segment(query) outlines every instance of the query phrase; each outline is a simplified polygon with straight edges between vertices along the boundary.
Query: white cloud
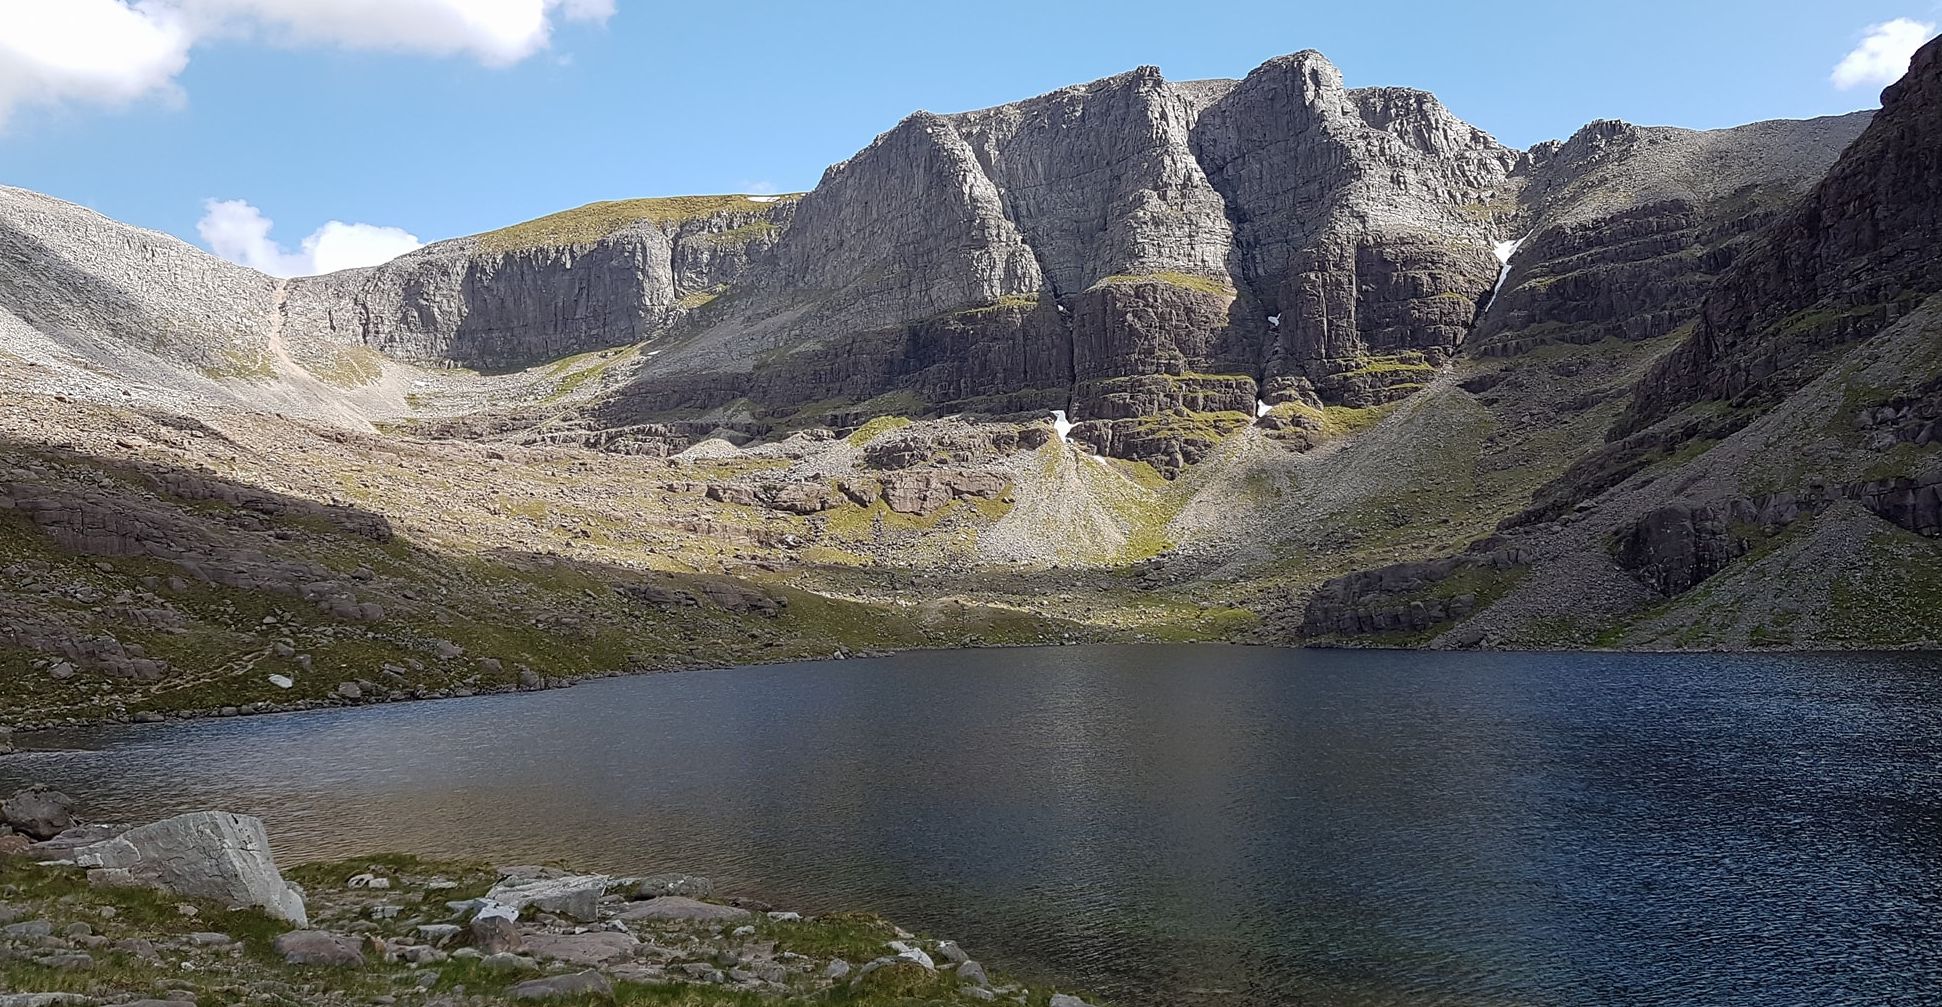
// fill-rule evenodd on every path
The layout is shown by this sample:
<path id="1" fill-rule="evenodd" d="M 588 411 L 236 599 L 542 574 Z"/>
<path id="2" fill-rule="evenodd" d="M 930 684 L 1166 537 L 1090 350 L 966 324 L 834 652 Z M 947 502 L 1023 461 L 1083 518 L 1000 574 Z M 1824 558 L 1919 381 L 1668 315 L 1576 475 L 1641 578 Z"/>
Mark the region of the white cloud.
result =
<path id="1" fill-rule="evenodd" d="M 173 94 L 175 77 L 187 66 L 192 47 L 213 36 L 259 38 L 290 46 L 315 45 L 472 58 L 489 66 L 510 66 L 549 46 L 555 21 L 603 22 L 615 14 L 615 0 L 0 0 L 0 126 L 14 109 L 26 104 L 120 104 L 154 93 Z"/>
<path id="2" fill-rule="evenodd" d="M 353 48 L 470 56 L 490 66 L 513 64 L 548 46 L 554 19 L 603 22 L 615 12 L 612 0 L 297 0 L 167 0 L 180 6 L 183 13 L 201 32 L 262 32 L 275 41 L 293 45 L 322 44 Z"/>
<path id="3" fill-rule="evenodd" d="M 1832 70 L 1831 81 L 1838 88 L 1844 90 L 1865 86 L 1884 87 L 1897 81 L 1907 72 L 1912 55 L 1936 33 L 1937 24 L 1905 18 L 1898 18 L 1887 22 L 1869 26 L 1860 43 Z"/>
<path id="4" fill-rule="evenodd" d="M 205 213 L 196 226 L 205 244 L 219 256 L 278 277 L 314 275 L 350 268 L 380 264 L 423 246 L 417 237 L 399 228 L 332 220 L 302 240 L 298 252 L 287 252 L 271 235 L 274 222 L 245 200 L 206 200 Z"/>
<path id="5" fill-rule="evenodd" d="M 170 90 L 173 78 L 186 67 L 192 38 L 176 12 L 168 8 L 131 7 L 119 0 L 0 0 L 0 125 L 19 104 L 75 101 L 118 105 L 150 93 Z"/>

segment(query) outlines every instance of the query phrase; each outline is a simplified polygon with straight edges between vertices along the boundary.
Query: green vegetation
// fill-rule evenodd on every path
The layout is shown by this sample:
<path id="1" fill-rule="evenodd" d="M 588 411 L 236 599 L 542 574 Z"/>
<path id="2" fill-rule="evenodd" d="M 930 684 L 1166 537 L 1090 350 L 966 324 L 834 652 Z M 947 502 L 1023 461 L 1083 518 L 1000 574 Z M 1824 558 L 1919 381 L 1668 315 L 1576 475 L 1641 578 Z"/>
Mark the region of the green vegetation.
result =
<path id="1" fill-rule="evenodd" d="M 382 378 L 385 359 L 379 352 L 363 346 L 333 346 L 328 349 L 322 359 L 306 367 L 313 375 L 326 382 L 341 388 L 355 388 L 375 383 Z"/>
<path id="2" fill-rule="evenodd" d="M 277 376 L 271 357 L 259 351 L 248 351 L 226 348 L 216 351 L 216 358 L 202 367 L 202 372 L 205 376 L 219 380 L 272 379 Z"/>
<path id="3" fill-rule="evenodd" d="M 866 445 L 882 434 L 908 426 L 913 422 L 908 417 L 888 415 L 874 418 L 852 432 L 847 439 L 849 444 L 860 447 Z"/>
<path id="4" fill-rule="evenodd" d="M 1942 543 L 1896 527 L 1875 530 L 1866 543 L 1864 563 L 1833 578 L 1824 635 L 1862 647 L 1897 647 L 1920 641 L 1942 641 Z"/>
<path id="5" fill-rule="evenodd" d="M 1158 272 L 1147 274 L 1120 274 L 1104 277 L 1095 287 L 1125 284 L 1164 283 L 1219 297 L 1231 298 L 1237 293 L 1227 277 L 1213 277 L 1175 272 Z"/>
<path id="6" fill-rule="evenodd" d="M 745 244 L 774 235 L 780 230 L 779 226 L 774 220 L 763 219 L 720 231 L 708 232 L 700 236 L 705 240 L 719 244 Z"/>
<path id="7" fill-rule="evenodd" d="M 1342 378 L 1379 375 L 1419 375 L 1425 380 L 1434 375 L 1436 369 L 1419 353 L 1400 353 L 1402 354 L 1372 356 L 1365 358 L 1358 367 L 1336 376 Z"/>
<path id="8" fill-rule="evenodd" d="M 689 310 L 696 310 L 719 299 L 727 290 L 726 285 L 719 285 L 707 289 L 694 291 L 682 295 L 676 302 L 679 307 Z"/>
<path id="9" fill-rule="evenodd" d="M 1776 337 L 1786 339 L 1806 337 L 1816 337 L 1830 332 L 1844 322 L 1872 315 L 1882 310 L 1879 305 L 1864 305 L 1843 309 L 1816 306 L 1789 315 L 1774 326 L 1773 332 Z"/>
<path id="10" fill-rule="evenodd" d="M 1331 405 L 1323 407 L 1320 414 L 1323 435 L 1327 437 L 1347 436 L 1375 426 L 1398 408 L 1400 401 L 1375 406 L 1359 407 Z"/>
<path id="11" fill-rule="evenodd" d="M 504 253 L 537 248 L 590 244 L 641 221 L 675 225 L 689 220 L 730 212 L 763 213 L 771 204 L 753 200 L 744 195 L 664 197 L 598 202 L 478 235 L 479 247 L 487 252 Z"/>
<path id="12" fill-rule="evenodd" d="M 955 316 L 975 316 L 1003 311 L 1029 310 L 1037 307 L 1041 301 L 1037 294 L 1012 294 L 1002 296 L 992 304 L 969 308 L 951 313 Z"/>

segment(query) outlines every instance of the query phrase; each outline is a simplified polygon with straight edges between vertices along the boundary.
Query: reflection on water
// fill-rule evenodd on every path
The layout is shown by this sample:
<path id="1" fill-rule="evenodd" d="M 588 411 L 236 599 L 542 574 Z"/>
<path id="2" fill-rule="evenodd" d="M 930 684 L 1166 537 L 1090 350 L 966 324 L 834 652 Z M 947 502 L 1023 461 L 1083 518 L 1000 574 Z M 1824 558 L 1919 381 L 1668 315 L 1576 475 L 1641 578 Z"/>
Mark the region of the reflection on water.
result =
<path id="1" fill-rule="evenodd" d="M 1942 987 L 1942 660 L 1932 656 L 1448 655 L 1274 651 L 1211 647 L 1105 647 L 967 652 L 604 681 L 556 693 L 65 734 L 39 742 L 96 749 L 0 759 L 0 789 L 41 779 L 129 819 L 214 807 L 262 815 L 285 861 L 389 850 L 513 861 L 558 858 L 623 874 L 675 868 L 714 876 L 719 886 L 807 910 L 868 908 L 961 942 L 992 963 L 1132 1004 L 1764 1004 L 1921 1002 Z"/>

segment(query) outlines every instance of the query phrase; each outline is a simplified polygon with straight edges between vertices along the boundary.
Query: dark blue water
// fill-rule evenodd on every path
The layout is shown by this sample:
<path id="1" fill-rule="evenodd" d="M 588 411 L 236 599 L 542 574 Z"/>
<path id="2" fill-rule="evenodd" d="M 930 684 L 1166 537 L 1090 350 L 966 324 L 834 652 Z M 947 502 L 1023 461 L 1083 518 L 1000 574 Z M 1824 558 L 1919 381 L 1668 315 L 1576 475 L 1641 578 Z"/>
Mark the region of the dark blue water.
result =
<path id="1" fill-rule="evenodd" d="M 263 815 L 285 861 L 390 849 L 515 862 L 557 858 L 622 874 L 675 868 L 711 875 L 721 887 L 808 911 L 866 907 L 965 945 L 986 961 L 1125 1004 L 1519 1005 L 1524 1004 L 1942 1004 L 1942 658 L 1931 656 L 1447 655 L 1141 647 L 968 652 L 605 681 L 556 693 L 77 733 L 56 740 L 92 750 L 0 760 L 0 787 L 42 779 L 127 818 L 214 807 Z"/>

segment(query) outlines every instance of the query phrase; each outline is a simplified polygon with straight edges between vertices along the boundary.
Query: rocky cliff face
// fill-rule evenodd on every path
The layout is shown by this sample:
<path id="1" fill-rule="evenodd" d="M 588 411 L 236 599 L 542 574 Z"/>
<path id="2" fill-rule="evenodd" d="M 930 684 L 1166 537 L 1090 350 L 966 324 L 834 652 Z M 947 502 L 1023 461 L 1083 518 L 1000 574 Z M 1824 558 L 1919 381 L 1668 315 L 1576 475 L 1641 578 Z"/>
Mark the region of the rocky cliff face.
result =
<path id="1" fill-rule="evenodd" d="M 1883 92 L 1881 109 L 1867 129 L 1804 202 L 1763 235 L 1757 247 L 1724 276 L 1701 308 L 1693 334 L 1641 381 L 1632 406 L 1613 429 L 1618 436 L 1639 431 L 1691 404 L 1714 399 L 1759 406 L 1795 390 L 1817 375 L 1842 348 L 1880 332 L 1942 287 L 1942 42 L 1932 42 L 1917 54 L 1906 77 Z"/>
<path id="2" fill-rule="evenodd" d="M 481 369 L 512 369 L 578 353 L 636 343 L 663 332 L 722 293 L 770 249 L 794 213 L 794 198 L 763 202 L 734 196 L 639 200 L 589 206 L 485 235 L 438 243 L 380 266 L 291 281 L 283 307 L 286 337 L 294 343 L 359 344 L 414 363 L 451 363 Z"/>
<path id="3" fill-rule="evenodd" d="M 1126 423 L 1168 414 L 1192 429 L 1204 413 L 1254 413 L 1256 400 L 1373 405 L 1408 393 L 1460 344 L 1499 270 L 1490 245 L 1500 232 L 1501 192 L 1521 157 L 1451 115 L 1428 94 L 1394 89 L 1346 90 L 1336 69 L 1312 51 L 1271 62 L 1242 81 L 1168 82 L 1151 67 L 1010 105 L 952 116 L 916 115 L 825 176 L 761 268 L 717 311 L 676 332 L 668 353 L 604 414 L 610 422 L 634 422 L 670 408 L 706 409 L 745 399 L 782 417 L 801 407 L 902 393 L 935 410 L 1068 409 L 1081 426 L 1074 435 L 1105 451 L 1142 443 L 1177 461 L 1179 443 L 1136 434 Z M 943 329 L 958 359 L 940 373 L 932 348 Z"/>
<path id="4" fill-rule="evenodd" d="M 1508 264 L 1505 281 L 1479 321 L 1473 341 L 1482 353 L 1517 354 L 1555 341 L 1590 345 L 1608 337 L 1638 341 L 1666 334 L 1695 319 L 1700 301 L 1761 230 L 1789 210 L 1868 124 L 1870 112 L 1839 117 L 1762 123 L 1709 133 L 1600 120 L 1563 142 L 1534 148 L 1522 170 L 1520 239 Z"/>

